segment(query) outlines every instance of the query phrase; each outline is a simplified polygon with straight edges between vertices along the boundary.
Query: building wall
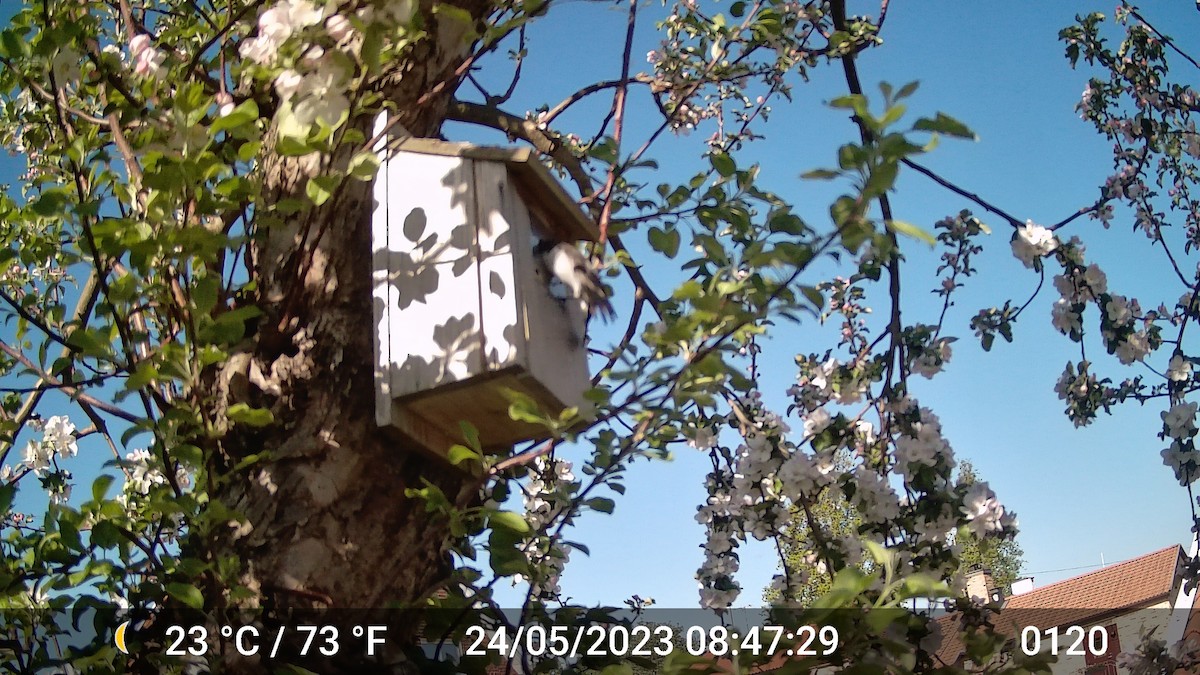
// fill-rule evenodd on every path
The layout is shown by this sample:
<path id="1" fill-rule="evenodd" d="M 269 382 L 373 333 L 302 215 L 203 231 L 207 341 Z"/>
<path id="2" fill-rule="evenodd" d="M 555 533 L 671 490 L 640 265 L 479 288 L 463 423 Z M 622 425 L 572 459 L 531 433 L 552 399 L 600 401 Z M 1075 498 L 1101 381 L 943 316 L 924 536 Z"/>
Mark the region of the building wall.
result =
<path id="1" fill-rule="evenodd" d="M 1170 601 L 1164 601 L 1132 610 L 1116 617 L 1109 616 L 1098 621 L 1079 624 L 1085 631 L 1085 641 L 1079 645 L 1080 649 L 1087 649 L 1087 631 L 1094 626 L 1116 626 L 1119 649 L 1110 649 L 1111 656 L 1124 652 L 1133 651 L 1141 641 L 1143 635 L 1151 629 L 1155 629 L 1155 636 L 1162 636 L 1166 630 L 1170 619 Z M 1059 660 L 1051 670 L 1056 675 L 1126 675 L 1127 671 L 1114 666 L 1104 667 L 1099 666 L 1089 670 L 1087 664 L 1088 659 L 1081 655 L 1070 655 L 1062 653 L 1072 646 L 1077 638 L 1075 632 L 1069 635 L 1065 626 L 1059 628 Z M 1042 642 L 1044 649 L 1049 639 L 1043 634 Z"/>

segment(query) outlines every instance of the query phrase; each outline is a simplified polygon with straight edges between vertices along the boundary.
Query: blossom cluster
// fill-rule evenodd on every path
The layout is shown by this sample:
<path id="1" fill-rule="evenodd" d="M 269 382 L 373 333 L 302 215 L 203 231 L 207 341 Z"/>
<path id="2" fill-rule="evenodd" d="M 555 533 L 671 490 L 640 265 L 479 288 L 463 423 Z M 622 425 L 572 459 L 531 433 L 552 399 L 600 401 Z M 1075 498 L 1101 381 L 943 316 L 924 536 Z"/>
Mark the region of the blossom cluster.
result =
<path id="1" fill-rule="evenodd" d="M 127 500 L 131 496 L 148 494 L 153 487 L 167 484 L 167 477 L 152 454 L 144 449 L 138 449 L 126 454 L 124 465 L 127 470 L 126 482 L 123 487 L 124 496 Z M 190 486 L 191 480 L 187 470 L 180 464 L 175 471 L 175 483 L 182 488 Z"/>
<path id="2" fill-rule="evenodd" d="M 74 457 L 78 451 L 75 425 L 65 416 L 53 416 L 43 422 L 37 421 L 32 425 L 42 432 L 42 439 L 28 441 L 24 453 L 24 465 L 41 478 L 43 484 L 54 503 L 64 503 L 71 497 L 71 473 L 57 466 L 56 460 L 60 458 Z"/>
<path id="3" fill-rule="evenodd" d="M 258 16 L 258 32 L 256 36 L 243 42 L 239 47 L 240 56 L 262 65 L 271 65 L 277 60 L 281 47 L 295 34 L 320 22 L 324 16 L 324 9 L 307 0 L 281 0 Z"/>
<path id="4" fill-rule="evenodd" d="M 535 460 L 528 471 L 530 481 L 524 487 L 525 518 L 533 532 L 521 546 L 531 566 L 533 577 L 528 579 L 521 575 L 515 575 L 514 583 L 529 581 L 531 596 L 538 599 L 556 598 L 560 592 L 559 579 L 570 557 L 570 547 L 559 537 L 551 534 L 547 531 L 571 513 L 573 496 L 579 487 L 570 460 L 542 456 Z"/>
<path id="5" fill-rule="evenodd" d="M 1164 464 L 1172 470 L 1177 480 L 1185 487 L 1200 478 L 1200 456 L 1196 451 L 1195 438 L 1197 430 L 1196 424 L 1197 402 L 1177 402 L 1166 411 L 1160 413 L 1163 423 L 1163 438 L 1170 440 L 1170 445 L 1161 451 Z"/>
<path id="6" fill-rule="evenodd" d="M 749 78 L 758 78 L 773 92 L 789 92 L 783 76 L 789 71 L 802 68 L 814 59 L 805 44 L 823 15 L 815 3 L 783 2 L 769 8 L 771 22 L 755 22 L 756 29 L 751 37 L 730 26 L 716 24 L 703 15 L 694 0 L 684 0 L 676 3 L 661 24 L 667 36 L 660 47 L 647 53 L 646 60 L 654 70 L 648 78 L 652 92 L 660 97 L 660 107 L 666 115 L 668 126 L 677 133 L 686 134 L 706 120 L 717 120 L 719 129 L 708 139 L 709 145 L 718 145 L 729 138 L 745 137 L 724 131 L 726 127 L 746 125 L 756 117 L 768 115 L 767 96 L 750 97 L 745 92 Z M 756 63 L 749 57 L 760 50 L 762 63 Z"/>
<path id="7" fill-rule="evenodd" d="M 981 536 L 1009 537 L 1016 533 L 1016 517 L 1005 509 L 985 482 L 956 487 L 949 479 L 955 460 L 935 414 L 906 397 L 887 406 L 892 421 L 894 460 L 879 456 L 879 432 L 872 423 L 829 411 L 839 398 L 855 401 L 866 395 L 866 387 L 848 386 L 849 397 L 830 384 L 842 366 L 834 360 L 801 357 L 801 383 L 793 388 L 800 428 L 796 434 L 782 417 L 766 408 L 758 391 L 740 398 L 729 415 L 711 420 L 688 433 L 693 447 L 708 451 L 717 463 L 706 478 L 707 501 L 697 509 L 696 520 L 705 526 L 705 560 L 697 571 L 701 606 L 718 610 L 730 607 L 742 590 L 735 577 L 739 567 L 739 546 L 750 539 L 784 538 L 794 518 L 829 490 L 840 491 L 861 516 L 863 537 L 879 542 L 904 542 L 893 552 L 904 573 L 923 571 L 949 578 L 954 569 L 950 534 L 962 526 Z M 816 525 L 816 531 L 806 529 L 805 558 L 818 570 L 864 565 L 864 548 L 860 538 L 835 538 Z M 712 424 L 727 424 L 740 432 L 742 442 L 732 450 L 716 445 Z M 785 573 L 771 583 L 782 594 L 804 582 Z M 894 461 L 895 474 L 902 476 L 908 497 L 900 498 L 889 477 L 888 465 Z M 852 449 L 856 464 L 848 469 L 837 458 L 842 449 Z"/>
<path id="8" fill-rule="evenodd" d="M 327 13 L 324 5 L 307 0 L 279 0 L 259 15 L 256 34 L 240 43 L 239 54 L 272 74 L 272 87 L 279 99 L 286 123 L 281 128 L 286 136 L 304 137 L 318 121 L 327 127 L 335 127 L 351 108 L 348 93 L 354 73 L 353 65 L 363 44 L 361 29 L 375 24 L 402 30 L 412 19 L 417 5 L 410 0 L 388 0 L 359 7 L 352 17 Z"/>

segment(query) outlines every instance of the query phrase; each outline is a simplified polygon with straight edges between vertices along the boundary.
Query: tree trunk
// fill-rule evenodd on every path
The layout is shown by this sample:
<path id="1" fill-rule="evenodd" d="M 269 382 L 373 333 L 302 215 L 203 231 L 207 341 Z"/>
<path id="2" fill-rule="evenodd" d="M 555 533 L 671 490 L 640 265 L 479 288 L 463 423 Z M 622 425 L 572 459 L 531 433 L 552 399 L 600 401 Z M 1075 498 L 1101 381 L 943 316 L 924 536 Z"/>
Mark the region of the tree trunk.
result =
<path id="1" fill-rule="evenodd" d="M 214 490 L 212 497 L 245 518 L 214 537 L 212 559 L 235 556 L 241 563 L 240 584 L 255 592 L 250 602 L 229 603 L 247 607 L 304 607 L 371 608 L 418 603 L 445 581 L 450 571 L 447 522 L 426 512 L 426 502 L 405 496 L 406 489 L 423 487 L 428 480 L 460 507 L 475 502 L 479 481 L 404 444 L 375 424 L 374 407 L 370 231 L 373 203 L 371 183 L 347 179 L 338 193 L 323 206 L 268 226 L 259 223 L 252 259 L 263 316 L 250 346 L 214 372 L 208 397 L 217 413 L 238 401 L 272 410 L 276 423 L 260 430 L 231 425 L 220 444 L 227 467 L 252 454 L 267 452 L 266 458 Z M 384 94 L 397 105 L 401 123 L 416 136 L 435 135 L 455 86 L 446 86 L 418 110 L 413 104 L 450 75 L 469 51 L 458 29 L 441 39 L 427 0 L 422 8 L 429 37 L 413 47 L 404 64 L 397 65 Z M 318 158 L 267 156 L 262 163 L 265 201 L 274 202 L 286 197 L 304 198 L 306 180 L 316 172 Z M 462 5 L 478 20 L 491 9 L 487 0 L 468 0 Z M 348 123 L 371 138 L 373 115 L 362 115 Z M 387 637 L 392 642 L 415 630 L 413 625 L 391 627 Z M 333 160 L 345 166 L 357 144 L 350 144 Z"/>

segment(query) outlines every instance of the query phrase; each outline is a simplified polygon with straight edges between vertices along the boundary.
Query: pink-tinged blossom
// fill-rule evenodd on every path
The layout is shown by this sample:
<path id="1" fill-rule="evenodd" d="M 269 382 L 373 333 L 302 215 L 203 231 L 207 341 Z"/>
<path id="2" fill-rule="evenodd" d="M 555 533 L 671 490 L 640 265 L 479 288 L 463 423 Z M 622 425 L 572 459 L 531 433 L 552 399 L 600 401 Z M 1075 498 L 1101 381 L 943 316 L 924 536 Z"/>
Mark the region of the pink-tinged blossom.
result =
<path id="1" fill-rule="evenodd" d="M 1200 158 L 1200 134 L 1193 132 L 1189 132 L 1184 135 L 1183 139 L 1184 143 L 1183 147 L 1185 152 L 1193 158 Z"/>
<path id="2" fill-rule="evenodd" d="M 1099 220 L 1105 229 L 1107 229 L 1111 226 L 1111 222 L 1114 216 L 1114 211 L 1111 204 L 1106 204 L 1090 214 L 1091 218 Z"/>
<path id="3" fill-rule="evenodd" d="M 913 423 L 912 432 L 899 434 L 895 440 L 897 464 L 897 471 L 908 479 L 922 466 L 932 467 L 942 463 L 950 467 L 954 467 L 953 450 L 941 434 L 940 420 L 929 408 L 921 407 L 919 411 L 920 420 Z"/>
<path id="4" fill-rule="evenodd" d="M 227 92 L 220 92 L 215 96 L 214 100 L 218 108 L 218 115 L 222 117 L 226 116 L 232 112 L 235 106 L 232 96 Z"/>
<path id="5" fill-rule="evenodd" d="M 144 33 L 136 35 L 130 42 L 129 52 L 134 74 L 143 77 L 159 77 L 165 58 L 165 54 L 153 46 L 150 36 Z"/>
<path id="6" fill-rule="evenodd" d="M 1051 253 L 1058 248 L 1059 243 L 1052 231 L 1029 220 L 1026 225 L 1018 228 L 1015 236 L 1012 241 L 1013 254 L 1028 268 L 1033 268 L 1036 260 Z"/>
<path id="7" fill-rule="evenodd" d="M 349 20 L 345 17 L 338 14 L 334 14 L 326 19 L 325 26 L 327 33 L 337 42 L 347 41 L 354 35 L 355 31 Z"/>
<path id="8" fill-rule="evenodd" d="M 1086 118 L 1088 110 L 1090 110 L 1095 92 L 1089 84 L 1082 93 L 1079 108 L 1083 112 L 1082 117 Z"/>
<path id="9" fill-rule="evenodd" d="M 295 93 L 299 88 L 303 79 L 299 73 L 292 69 L 286 69 L 277 75 L 273 83 L 276 92 L 281 102 L 286 102 L 290 101 Z"/>
<path id="10" fill-rule="evenodd" d="M 268 65 L 277 58 L 279 49 L 294 33 L 319 23 L 323 17 L 323 9 L 306 0 L 282 0 L 261 14 L 258 20 L 258 33 L 256 37 L 245 41 L 239 46 L 239 52 L 243 57 L 263 65 Z"/>

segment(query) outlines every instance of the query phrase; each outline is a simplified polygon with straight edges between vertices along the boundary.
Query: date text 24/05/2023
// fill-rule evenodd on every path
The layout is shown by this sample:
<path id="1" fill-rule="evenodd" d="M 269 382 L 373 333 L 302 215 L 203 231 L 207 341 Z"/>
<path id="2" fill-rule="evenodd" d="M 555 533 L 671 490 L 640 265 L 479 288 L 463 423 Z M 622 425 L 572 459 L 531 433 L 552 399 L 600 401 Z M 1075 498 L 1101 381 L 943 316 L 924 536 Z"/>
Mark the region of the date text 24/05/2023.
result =
<path id="1" fill-rule="evenodd" d="M 627 656 L 667 656 L 680 646 L 676 641 L 676 628 L 669 625 L 646 626 L 594 625 L 585 627 L 522 625 L 512 629 L 504 627 L 489 630 L 477 625 L 467 629 L 464 653 L 469 656 L 484 656 L 494 653 L 511 659 L 523 653 L 534 657 Z M 682 646 L 689 654 L 695 656 L 772 656 L 779 654 L 790 656 L 828 656 L 835 652 L 839 643 L 839 634 L 834 626 L 751 626 L 743 632 L 723 626 L 704 627 L 693 626 L 684 630 Z"/>

